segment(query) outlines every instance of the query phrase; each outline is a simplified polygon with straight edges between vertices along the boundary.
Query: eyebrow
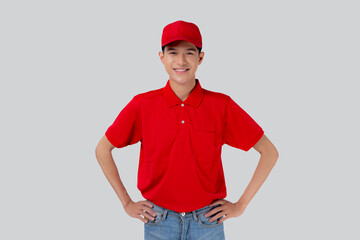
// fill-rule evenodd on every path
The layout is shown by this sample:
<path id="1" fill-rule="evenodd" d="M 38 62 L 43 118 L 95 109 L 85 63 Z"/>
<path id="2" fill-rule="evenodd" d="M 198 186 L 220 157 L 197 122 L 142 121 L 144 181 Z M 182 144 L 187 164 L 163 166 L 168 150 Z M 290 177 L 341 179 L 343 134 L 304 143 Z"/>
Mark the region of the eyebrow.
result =
<path id="1" fill-rule="evenodd" d="M 188 51 L 192 51 L 196 52 L 196 49 L 194 48 L 189 48 L 185 49 Z M 173 50 L 177 50 L 177 49 L 173 47 L 170 47 L 166 50 L 170 51 Z"/>

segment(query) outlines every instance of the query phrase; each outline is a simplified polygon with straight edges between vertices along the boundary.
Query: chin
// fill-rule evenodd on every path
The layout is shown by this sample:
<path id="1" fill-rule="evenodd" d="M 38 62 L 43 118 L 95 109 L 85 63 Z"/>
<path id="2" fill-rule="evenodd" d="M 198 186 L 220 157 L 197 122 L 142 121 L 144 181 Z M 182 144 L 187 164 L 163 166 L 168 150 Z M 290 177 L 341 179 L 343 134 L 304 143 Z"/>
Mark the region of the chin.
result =
<path id="1" fill-rule="evenodd" d="M 183 76 L 185 77 L 173 76 L 172 75 L 171 79 L 176 82 L 180 84 L 185 84 L 191 82 L 189 81 L 193 81 L 193 78 L 188 79 L 190 78 Z"/>
<path id="2" fill-rule="evenodd" d="M 179 84 L 186 84 L 191 80 L 188 79 L 176 78 L 172 78 L 173 81 Z"/>

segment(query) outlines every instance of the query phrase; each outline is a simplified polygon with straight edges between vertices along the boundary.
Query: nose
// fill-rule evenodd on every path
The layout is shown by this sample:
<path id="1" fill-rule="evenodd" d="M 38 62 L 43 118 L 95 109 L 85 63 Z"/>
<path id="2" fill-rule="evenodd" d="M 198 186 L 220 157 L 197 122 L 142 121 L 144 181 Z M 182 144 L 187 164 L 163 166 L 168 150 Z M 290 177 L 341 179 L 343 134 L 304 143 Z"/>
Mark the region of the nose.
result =
<path id="1" fill-rule="evenodd" d="M 177 61 L 179 65 L 185 65 L 186 63 L 186 58 L 184 54 L 178 54 L 178 59 L 177 60 L 179 61 Z"/>

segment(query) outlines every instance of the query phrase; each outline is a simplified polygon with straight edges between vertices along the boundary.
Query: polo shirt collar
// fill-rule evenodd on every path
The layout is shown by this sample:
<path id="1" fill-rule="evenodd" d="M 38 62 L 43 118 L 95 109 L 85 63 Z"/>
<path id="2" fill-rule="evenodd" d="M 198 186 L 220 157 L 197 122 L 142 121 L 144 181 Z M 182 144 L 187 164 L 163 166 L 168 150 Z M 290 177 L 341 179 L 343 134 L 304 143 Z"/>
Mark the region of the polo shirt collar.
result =
<path id="1" fill-rule="evenodd" d="M 203 88 L 202 88 L 198 79 L 195 79 L 196 81 L 195 87 L 192 90 L 187 98 L 185 99 L 184 104 L 187 104 L 197 108 L 202 100 L 203 96 Z M 166 85 L 163 89 L 163 93 L 167 103 L 168 107 L 171 107 L 176 105 L 182 103 L 182 100 L 175 94 L 170 85 L 170 80 L 169 78 Z"/>

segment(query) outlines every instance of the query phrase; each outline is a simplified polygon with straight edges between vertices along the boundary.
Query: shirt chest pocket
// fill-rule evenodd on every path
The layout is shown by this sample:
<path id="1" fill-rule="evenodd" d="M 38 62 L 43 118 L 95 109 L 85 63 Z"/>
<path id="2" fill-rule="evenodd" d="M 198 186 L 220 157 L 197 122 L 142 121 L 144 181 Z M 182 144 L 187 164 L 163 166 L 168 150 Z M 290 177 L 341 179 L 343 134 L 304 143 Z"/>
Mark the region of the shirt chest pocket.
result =
<path id="1" fill-rule="evenodd" d="M 200 130 L 196 129 L 194 130 L 193 139 L 193 149 L 198 161 L 203 163 L 216 161 L 218 158 L 217 153 L 217 149 L 218 133 L 214 130 Z"/>

